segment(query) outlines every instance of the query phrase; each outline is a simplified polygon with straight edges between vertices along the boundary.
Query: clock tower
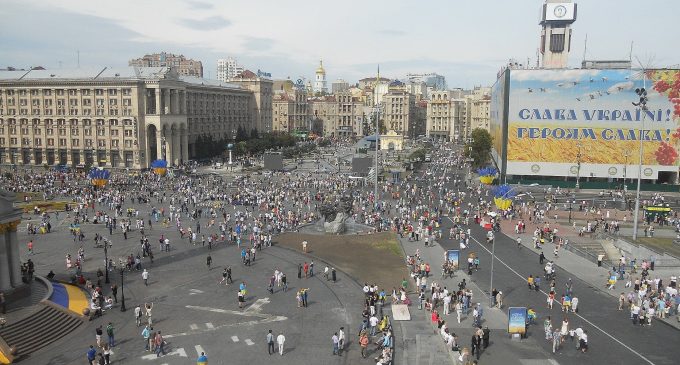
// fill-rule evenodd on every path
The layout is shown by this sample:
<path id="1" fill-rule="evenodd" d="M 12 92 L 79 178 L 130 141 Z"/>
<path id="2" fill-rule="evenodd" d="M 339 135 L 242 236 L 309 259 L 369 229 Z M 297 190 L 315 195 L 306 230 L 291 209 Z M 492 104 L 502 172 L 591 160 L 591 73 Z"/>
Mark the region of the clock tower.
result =
<path id="1" fill-rule="evenodd" d="M 542 68 L 567 68 L 568 56 L 571 49 L 571 37 L 572 33 L 571 24 L 576 21 L 577 5 L 568 0 L 546 0 L 541 9 L 541 20 L 539 24 L 542 26 L 541 37 L 540 51 L 542 55 Z"/>

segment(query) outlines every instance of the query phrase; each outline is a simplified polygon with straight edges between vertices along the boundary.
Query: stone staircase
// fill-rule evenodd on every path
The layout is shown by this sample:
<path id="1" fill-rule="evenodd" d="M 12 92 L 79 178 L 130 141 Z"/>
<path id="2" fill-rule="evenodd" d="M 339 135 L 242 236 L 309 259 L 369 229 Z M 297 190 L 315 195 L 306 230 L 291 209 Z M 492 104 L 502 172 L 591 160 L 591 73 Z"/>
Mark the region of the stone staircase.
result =
<path id="1" fill-rule="evenodd" d="M 48 304 L 37 304 L 38 310 L 32 315 L 5 327 L 0 330 L 0 336 L 8 346 L 13 347 L 15 346 L 17 350 L 17 357 L 14 361 L 19 361 L 25 358 L 34 352 L 58 340 L 74 330 L 84 323 L 82 319 L 73 314 L 68 313 L 67 311 L 58 309 Z"/>

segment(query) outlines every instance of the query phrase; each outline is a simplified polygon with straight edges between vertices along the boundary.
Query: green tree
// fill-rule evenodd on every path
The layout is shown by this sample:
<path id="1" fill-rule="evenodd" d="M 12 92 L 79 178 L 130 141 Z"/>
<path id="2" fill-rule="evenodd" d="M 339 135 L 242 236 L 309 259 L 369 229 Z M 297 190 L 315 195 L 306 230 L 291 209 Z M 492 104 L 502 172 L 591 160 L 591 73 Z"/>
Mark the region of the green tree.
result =
<path id="1" fill-rule="evenodd" d="M 471 133 L 471 142 L 467 142 L 465 149 L 466 157 L 473 159 L 473 166 L 478 167 L 484 166 L 489 162 L 491 149 L 492 148 L 493 138 L 487 130 L 480 128 L 476 128 Z"/>

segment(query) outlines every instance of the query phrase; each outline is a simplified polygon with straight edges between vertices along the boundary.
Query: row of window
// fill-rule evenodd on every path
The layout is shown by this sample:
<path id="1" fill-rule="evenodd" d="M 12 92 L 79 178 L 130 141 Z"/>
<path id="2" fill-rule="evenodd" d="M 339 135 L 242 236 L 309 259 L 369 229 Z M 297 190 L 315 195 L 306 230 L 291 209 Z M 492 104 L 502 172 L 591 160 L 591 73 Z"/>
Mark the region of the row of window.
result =
<path id="1" fill-rule="evenodd" d="M 16 89 L 6 89 L 4 90 L 0 89 L 0 95 L 5 94 L 8 96 L 15 96 L 13 95 L 25 96 L 29 95 L 34 96 L 50 96 L 54 93 L 55 95 L 60 96 L 67 94 L 71 96 L 81 95 L 85 96 L 89 96 L 93 94 L 99 96 L 107 95 L 112 96 L 118 95 L 119 91 L 121 95 L 128 96 L 132 94 L 132 89 L 130 88 L 117 89 L 113 88 L 107 89 L 101 89 L 96 89 Z"/>
<path id="2" fill-rule="evenodd" d="M 80 116 L 78 115 L 88 116 L 92 115 L 92 109 L 88 108 L 79 109 L 75 108 L 68 109 L 68 115 L 65 109 L 61 108 L 56 109 L 56 114 L 54 109 L 31 109 L 29 114 L 29 109 L 21 108 L 17 114 L 17 109 L 12 108 L 8 108 L 6 115 L 31 115 L 35 116 L 44 115 L 49 116 L 54 115 L 58 115 Z M 124 108 L 120 110 L 115 106 L 110 106 L 108 111 L 102 107 L 95 109 L 94 115 L 99 116 L 111 115 L 114 116 L 120 115 L 125 116 L 133 116 L 132 108 Z M 0 107 L 0 116 L 5 114 L 4 110 Z"/>
<path id="3" fill-rule="evenodd" d="M 29 138 L 21 138 L 21 147 L 31 148 L 31 141 L 34 147 L 42 147 L 43 138 L 35 138 L 32 140 Z M 56 146 L 63 147 L 67 147 L 67 138 L 61 138 L 55 139 L 53 138 L 45 138 L 46 143 L 45 146 L 50 147 Z M 117 148 L 121 145 L 119 140 L 97 140 L 97 147 L 104 148 L 108 147 Z M 136 143 L 132 140 L 124 140 L 122 145 L 126 148 L 132 148 Z M 15 137 L 8 138 L 10 146 L 19 146 L 19 139 Z M 80 147 L 81 139 L 71 139 L 71 147 Z M 83 143 L 85 147 L 93 147 L 94 141 L 90 139 L 84 139 Z M 0 137 L 0 147 L 5 146 L 7 139 L 4 137 Z M 57 145 L 54 144 L 56 139 Z"/>

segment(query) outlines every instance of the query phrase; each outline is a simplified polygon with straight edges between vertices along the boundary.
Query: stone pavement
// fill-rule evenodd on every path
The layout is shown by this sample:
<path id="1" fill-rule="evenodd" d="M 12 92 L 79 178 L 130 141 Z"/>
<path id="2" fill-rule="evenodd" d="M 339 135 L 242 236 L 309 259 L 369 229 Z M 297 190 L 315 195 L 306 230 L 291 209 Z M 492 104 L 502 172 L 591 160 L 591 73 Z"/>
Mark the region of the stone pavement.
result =
<path id="1" fill-rule="evenodd" d="M 616 298 L 617 298 L 622 291 L 627 293 L 631 288 L 624 288 L 625 282 L 618 282 L 614 290 L 606 290 L 605 285 L 608 279 L 608 274 L 611 267 L 605 264 L 601 267 L 597 267 L 597 264 L 575 253 L 565 249 L 560 249 L 557 258 L 554 257 L 554 252 L 555 245 L 546 241 L 541 251 L 533 248 L 533 231 L 536 225 L 527 223 L 526 233 L 518 235 L 514 233 L 514 227 L 517 220 L 501 220 L 501 231 L 513 238 L 521 237 L 523 246 L 536 253 L 538 262 L 538 256 L 542 250 L 547 260 L 552 260 L 560 267 L 574 276 L 590 284 L 592 288 Z M 562 227 L 558 225 L 558 235 L 565 236 L 570 240 L 574 239 L 585 240 L 587 239 L 573 234 L 573 228 L 569 227 Z M 664 319 L 656 319 L 680 330 L 680 322 L 675 317 Z M 650 275 L 654 277 L 653 270 Z M 555 228 L 555 223 L 550 225 Z"/>
<path id="2" fill-rule="evenodd" d="M 441 265 L 445 257 L 445 251 L 438 243 L 426 248 L 423 241 L 411 242 L 404 238 L 399 240 L 406 255 L 412 255 L 419 249 L 420 257 L 432 267 L 428 287 L 433 281 L 452 290 L 457 289 L 457 284 L 465 278 L 469 288 L 473 290 L 472 303 L 481 303 L 483 307 L 482 326 L 488 326 L 491 331 L 490 346 L 482 352 L 479 364 L 556 364 L 543 349 L 535 344 L 536 336 L 520 341 L 512 341 L 507 334 L 507 308 L 489 308 L 489 299 L 475 283 L 475 279 L 462 270 L 456 271 L 454 278 L 441 278 Z M 403 322 L 393 322 L 397 340 L 403 338 L 403 360 L 398 363 L 406 364 L 459 364 L 458 353 L 449 350 L 438 333 L 436 326 L 432 324 L 429 312 L 424 309 L 418 310 L 416 293 L 412 291 L 409 296 L 413 303 L 409 308 L 411 312 L 411 321 Z M 439 313 L 445 318 L 448 327 L 457 335 L 460 347 L 470 347 L 470 340 L 473 334 L 472 321 L 472 310 L 463 314 L 461 323 L 457 323 L 455 313 L 444 316 L 440 307 Z M 412 279 L 409 283 L 411 288 L 415 287 L 415 283 Z"/>

